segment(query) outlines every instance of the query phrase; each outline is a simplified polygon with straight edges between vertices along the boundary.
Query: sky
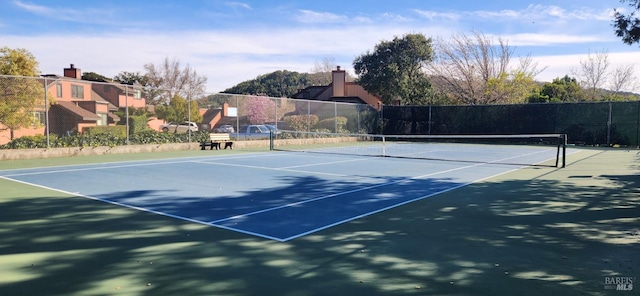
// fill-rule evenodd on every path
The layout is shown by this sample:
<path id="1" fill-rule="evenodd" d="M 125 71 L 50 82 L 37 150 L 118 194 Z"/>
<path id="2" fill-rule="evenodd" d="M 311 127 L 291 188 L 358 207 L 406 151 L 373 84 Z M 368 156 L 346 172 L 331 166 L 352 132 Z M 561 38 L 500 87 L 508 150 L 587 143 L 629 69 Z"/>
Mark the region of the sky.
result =
<path id="1" fill-rule="evenodd" d="M 505 40 L 514 51 L 514 57 L 531 56 L 543 70 L 535 79 L 539 81 L 548 81 L 571 73 L 579 68 L 581 62 L 598 53 L 607 53 L 612 68 L 628 65 L 635 66 L 636 76 L 640 76 L 640 48 L 638 44 L 629 46 L 616 37 L 612 25 L 613 8 L 628 12 L 628 7 L 616 0 L 566 0 L 558 1 L 536 0 L 493 0 L 489 1 L 435 0 L 339 0 L 308 1 L 282 0 L 221 1 L 215 0 L 112 1 L 60 0 L 0 0 L 0 47 L 23 48 L 31 52 L 38 61 L 42 74 L 63 74 L 63 69 L 71 64 L 85 72 L 94 72 L 111 78 L 123 71 L 144 73 L 144 64 L 160 64 L 166 58 L 179 60 L 183 66 L 188 65 L 207 78 L 207 93 L 220 92 L 237 84 L 277 70 L 311 72 L 316 64 L 328 59 L 353 74 L 353 59 L 374 49 L 375 44 L 411 33 L 421 33 L 430 38 L 445 40 L 460 34 L 470 35 L 475 31 L 497 40 Z"/>

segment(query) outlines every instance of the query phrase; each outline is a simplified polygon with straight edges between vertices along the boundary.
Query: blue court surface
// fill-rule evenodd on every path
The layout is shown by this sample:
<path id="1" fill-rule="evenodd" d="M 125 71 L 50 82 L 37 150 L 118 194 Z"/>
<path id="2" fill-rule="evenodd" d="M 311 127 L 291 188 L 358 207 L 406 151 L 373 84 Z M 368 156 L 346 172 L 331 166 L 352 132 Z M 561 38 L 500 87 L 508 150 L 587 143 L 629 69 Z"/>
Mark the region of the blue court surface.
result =
<path id="1" fill-rule="evenodd" d="M 539 163 L 555 159 L 556 149 L 547 147 L 510 149 L 494 152 L 481 162 L 442 161 L 376 157 L 365 157 L 296 152 L 274 152 L 216 155 L 205 151 L 202 157 L 65 166 L 0 171 L 0 177 L 11 180 L 127 207 L 279 241 L 287 241 L 343 223 L 429 197 L 521 168 L 517 163 Z M 505 160 L 512 164 L 498 163 Z"/>

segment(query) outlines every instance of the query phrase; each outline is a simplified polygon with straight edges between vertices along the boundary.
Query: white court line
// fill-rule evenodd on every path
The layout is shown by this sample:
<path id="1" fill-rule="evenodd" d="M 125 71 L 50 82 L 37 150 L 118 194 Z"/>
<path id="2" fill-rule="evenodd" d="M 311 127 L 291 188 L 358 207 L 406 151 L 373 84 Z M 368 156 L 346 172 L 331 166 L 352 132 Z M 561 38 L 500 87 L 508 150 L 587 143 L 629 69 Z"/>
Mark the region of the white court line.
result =
<path id="1" fill-rule="evenodd" d="M 234 167 L 249 168 L 265 170 L 278 171 L 284 171 L 298 173 L 303 173 L 315 175 L 325 175 L 339 177 L 350 177 L 350 175 L 339 174 L 331 173 L 327 173 L 311 171 L 297 170 L 282 168 L 277 168 L 257 166 L 248 165 L 234 164 L 223 163 L 211 162 L 196 162 L 198 163 L 212 165 L 225 166 Z"/>
<path id="2" fill-rule="evenodd" d="M 189 157 L 179 158 L 181 157 L 173 158 L 157 159 L 135 160 L 108 162 L 91 163 L 81 164 L 71 164 L 63 165 L 47 166 L 24 168 L 20 168 L 0 170 L 0 173 L 5 172 L 17 171 L 36 170 L 56 168 L 75 167 L 98 166 L 104 165 L 108 165 L 120 163 L 126 163 L 147 162 L 151 162 L 164 161 L 176 159 L 189 159 L 193 158 L 197 159 L 199 158 L 203 158 L 216 157 L 214 156 L 203 156 L 199 157 Z"/>
<path id="3" fill-rule="evenodd" d="M 259 169 L 263 170 L 282 171 L 292 172 L 297 173 L 303 173 L 315 175 L 324 175 L 342 177 L 351 177 L 358 178 L 351 175 L 318 172 L 314 171 L 296 170 L 294 168 L 302 167 L 319 166 L 333 164 L 349 162 L 360 161 L 365 161 L 368 159 L 352 159 L 340 161 L 321 162 L 312 164 L 300 165 L 296 166 L 280 167 L 268 167 L 249 165 L 235 164 L 223 163 L 212 161 L 194 161 L 197 163 L 225 166 L 238 167 Z"/>
<path id="4" fill-rule="evenodd" d="M 4 176 L 12 177 L 17 176 L 38 175 L 50 174 L 61 173 L 82 171 L 101 170 L 122 168 L 129 167 L 136 167 L 149 166 L 171 164 L 192 162 L 193 161 L 171 161 L 169 162 L 161 162 L 141 164 L 120 165 L 110 166 L 94 166 L 86 168 L 70 169 L 59 170 L 43 171 L 25 173 L 9 174 Z"/>
<path id="5" fill-rule="evenodd" d="M 230 230 L 255 236 L 282 242 L 286 241 L 331 227 L 340 224 L 396 207 L 421 199 L 459 188 L 477 182 L 510 172 L 517 170 L 521 167 L 511 170 L 446 189 L 381 209 L 370 212 L 337 222 L 299 234 L 284 239 L 222 225 L 214 224 L 221 222 L 248 216 L 305 203 L 346 194 L 399 183 L 405 180 L 400 181 L 385 183 L 349 191 L 316 198 L 310 200 L 298 202 L 263 210 L 235 216 L 210 222 L 207 222 L 176 215 L 157 211 L 141 207 L 129 205 L 96 197 L 74 193 L 41 185 L 13 179 L 2 176 L 0 178 L 16 182 L 67 194 L 86 198 L 111 204 L 160 215 L 191 222 Z M 481 163 L 427 174 L 410 178 L 411 179 L 418 179 L 449 172 L 490 164 L 492 163 Z M 172 163 L 200 162 L 201 161 L 194 161 L 192 156 L 181 161 L 176 161 L 134 165 L 124 165 L 115 167 L 139 166 Z M 515 156 L 494 161 L 497 162 L 539 153 L 547 151 L 539 151 L 537 152 Z M 254 157 L 274 156 L 270 153 L 261 153 L 251 156 Z M 96 167 L 86 169 L 104 169 L 113 167 Z M 246 158 L 248 155 L 240 155 L 236 158 Z M 215 159 L 232 159 L 230 158 L 220 157 Z M 289 170 L 294 172 L 303 172 L 305 171 Z M 284 168 L 275 169 L 276 170 L 288 170 Z M 127 161 L 125 162 L 142 162 L 141 161 Z M 144 162 L 149 161 L 158 161 L 156 160 L 144 160 Z M 86 164 L 89 165 L 101 165 L 99 164 Z M 264 169 L 273 169 L 275 168 L 261 168 Z"/>
<path id="6" fill-rule="evenodd" d="M 258 214 L 298 205 L 316 201 L 334 197 L 352 193 L 357 192 L 363 191 L 375 188 L 387 186 L 396 184 L 407 181 L 405 180 L 400 180 L 398 181 L 390 182 L 368 186 L 362 188 L 340 192 L 311 199 L 287 204 L 271 208 L 261 210 L 238 215 L 208 222 L 211 223 L 218 223 L 230 220 L 242 218 Z M 410 180 L 423 178 L 444 173 L 446 173 L 480 165 L 480 164 L 473 165 L 462 167 L 432 173 L 420 176 L 410 178 Z"/>
<path id="7" fill-rule="evenodd" d="M 420 200 L 457 189 L 479 182 L 518 170 L 527 166 L 522 166 L 517 168 L 512 169 L 472 181 L 448 188 L 422 196 L 386 207 L 382 208 L 356 216 L 336 222 L 289 237 L 280 239 L 281 242 L 285 242 L 297 238 L 329 228 L 338 225 L 361 218 L 375 214 Z M 482 164 L 478 164 L 459 168 L 461 169 L 485 165 L 491 163 L 486 163 Z M 428 175 L 413 178 L 411 179 L 423 178 Z M 527 156 L 532 154 L 541 153 L 539 152 L 538 152 L 520 156 Z M 510 158 L 505 158 L 497 161 L 504 161 Z M 541 163 L 549 160 L 538 162 Z M 516 157 L 509 157 L 512 158 Z"/>
<path id="8" fill-rule="evenodd" d="M 221 219 L 210 221 L 209 223 L 213 224 L 236 219 L 243 218 L 250 216 L 294 206 L 307 203 L 325 199 L 343 195 L 367 190 L 380 187 L 393 185 L 407 181 L 405 180 L 398 180 L 398 181 L 383 183 L 352 190 L 332 194 L 311 199 L 287 204 L 275 207 L 247 213 Z M 437 175 L 484 165 L 490 164 L 492 163 L 479 163 L 466 166 L 440 171 L 418 176 L 409 178 L 411 180 L 420 179 Z M 493 162 L 497 162 L 519 157 L 521 157 L 536 154 L 549 151 L 547 150 L 543 151 L 538 151 L 522 155 L 504 158 Z M 463 186 L 486 179 L 486 177 L 478 180 L 461 185 Z M 348 219 L 348 220 L 332 225 L 336 225 L 354 219 Z M 511 172 L 520 168 L 517 168 L 506 172 Z M 371 213 L 363 215 L 370 215 Z M 378 211 L 372 212 L 377 213 Z"/>
<path id="9" fill-rule="evenodd" d="M 15 171 L 22 171 L 45 170 L 47 171 L 39 171 L 3 175 L 11 177 L 16 176 L 37 175 L 41 174 L 62 173 L 80 171 L 102 170 L 118 168 L 133 167 L 173 164 L 196 162 L 197 163 L 203 161 L 199 159 L 208 159 L 213 158 L 213 161 L 221 159 L 243 159 L 253 157 L 263 157 L 266 155 L 257 154 L 253 154 L 234 157 L 214 156 L 191 157 L 181 158 L 174 158 L 155 160 L 137 160 L 117 162 L 109 162 L 89 164 L 65 165 L 59 166 L 28 168 L 4 170 L 0 170 L 0 173 Z M 53 170 L 46 170 L 49 169 L 72 167 L 81 167 L 83 168 Z M 125 163 L 121 165 L 116 165 L 120 163 Z M 126 164 L 128 163 L 136 163 L 134 164 Z"/>
<path id="10" fill-rule="evenodd" d="M 264 238 L 282 242 L 282 240 L 278 238 L 259 233 L 256 233 L 240 229 L 232 228 L 221 225 L 216 225 L 202 221 L 186 217 L 153 210 L 147 208 L 136 206 L 126 204 L 109 200 L 67 191 L 46 186 L 5 177 L 0 175 L 0 179 L 11 181 L 31 186 L 33 186 L 74 196 L 81 197 L 114 205 L 132 209 L 140 211 L 159 215 L 190 222 L 234 231 Z"/>

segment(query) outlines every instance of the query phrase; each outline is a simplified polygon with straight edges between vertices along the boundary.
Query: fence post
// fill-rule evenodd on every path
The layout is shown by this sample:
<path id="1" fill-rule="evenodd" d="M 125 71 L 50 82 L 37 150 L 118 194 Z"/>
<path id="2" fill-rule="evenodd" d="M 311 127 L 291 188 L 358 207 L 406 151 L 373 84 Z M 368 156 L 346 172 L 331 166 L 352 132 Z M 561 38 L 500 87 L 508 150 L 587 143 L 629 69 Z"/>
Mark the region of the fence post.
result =
<path id="1" fill-rule="evenodd" d="M 334 104 L 334 132 L 337 133 L 338 133 L 338 129 L 337 116 L 337 102 L 332 103 Z"/>
<path id="2" fill-rule="evenodd" d="M 310 121 L 311 116 L 310 111 L 310 100 L 307 100 L 307 132 L 310 132 L 310 125 L 311 119 Z"/>
<path id="3" fill-rule="evenodd" d="M 277 130 L 278 127 L 278 106 L 280 102 L 280 99 L 278 98 L 274 98 L 275 114 L 274 123 Z"/>
<path id="4" fill-rule="evenodd" d="M 636 131 L 636 148 L 640 148 L 640 101 L 638 101 L 637 108 L 637 114 Z"/>
<path id="5" fill-rule="evenodd" d="M 607 129 L 607 146 L 610 146 L 611 144 L 610 138 L 611 136 L 612 115 L 612 103 L 610 100 L 608 103 L 608 110 Z"/>
<path id="6" fill-rule="evenodd" d="M 432 116 L 432 102 L 430 102 L 428 108 L 429 108 L 428 113 L 428 135 L 431 135 Z"/>
<path id="7" fill-rule="evenodd" d="M 125 85 L 125 118 L 126 134 L 125 145 L 129 145 L 129 136 L 130 130 L 129 123 L 130 125 L 129 118 L 128 91 L 128 85 Z"/>
<path id="8" fill-rule="evenodd" d="M 378 134 L 383 134 L 384 126 L 384 116 L 383 111 L 384 105 L 380 103 L 378 104 L 379 108 L 379 114 L 377 127 L 376 127 Z"/>
<path id="9" fill-rule="evenodd" d="M 49 116 L 48 112 L 49 112 L 48 91 L 47 92 L 48 81 L 46 76 L 44 79 L 44 95 L 45 107 L 44 105 L 45 111 L 44 110 L 45 116 L 45 128 L 46 146 L 48 150 L 50 147 Z"/>

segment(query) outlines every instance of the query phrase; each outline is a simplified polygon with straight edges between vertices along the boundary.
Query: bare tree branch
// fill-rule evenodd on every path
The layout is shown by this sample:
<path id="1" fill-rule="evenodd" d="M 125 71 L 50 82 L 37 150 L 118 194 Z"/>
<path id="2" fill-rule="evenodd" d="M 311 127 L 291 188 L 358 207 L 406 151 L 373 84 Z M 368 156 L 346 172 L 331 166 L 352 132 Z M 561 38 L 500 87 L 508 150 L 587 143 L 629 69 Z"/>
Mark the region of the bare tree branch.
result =
<path id="1" fill-rule="evenodd" d="M 479 32 L 475 32 L 470 36 L 463 34 L 454 35 L 449 41 L 438 40 L 436 44 L 436 51 L 437 55 L 434 63 L 430 63 L 427 68 L 427 72 L 432 76 L 434 86 L 437 90 L 447 93 L 454 98 L 455 103 L 468 104 L 500 103 L 505 101 L 505 94 L 494 91 L 488 91 L 489 83 L 496 79 L 507 79 L 510 74 L 510 64 L 514 51 L 504 39 L 498 39 L 496 44 L 493 39 Z M 529 57 L 522 59 L 518 70 L 533 78 L 541 72 Z"/>
<path id="2" fill-rule="evenodd" d="M 146 64 L 144 67 L 147 73 L 145 75 L 148 80 L 148 84 L 151 88 L 162 89 L 161 93 L 157 94 L 152 97 L 157 103 L 165 103 L 175 96 L 178 95 L 188 99 L 195 99 L 205 94 L 207 78 L 203 76 L 199 76 L 196 71 L 187 64 L 183 69 L 179 60 L 175 58 L 171 59 L 167 57 L 160 65 Z"/>
<path id="3" fill-rule="evenodd" d="M 606 77 L 607 71 L 610 65 L 608 52 L 605 50 L 597 52 L 593 55 L 589 53 L 586 60 L 580 60 L 580 70 L 574 71 L 573 75 L 577 77 L 580 85 L 586 89 L 588 98 L 591 101 L 595 101 L 598 93 L 598 89 L 603 87 L 603 86 L 606 81 Z"/>
<path id="4" fill-rule="evenodd" d="M 637 88 L 637 80 L 634 74 L 634 65 L 621 65 L 613 70 L 611 74 L 610 85 L 610 90 L 617 92 L 627 91 L 634 92 Z"/>

